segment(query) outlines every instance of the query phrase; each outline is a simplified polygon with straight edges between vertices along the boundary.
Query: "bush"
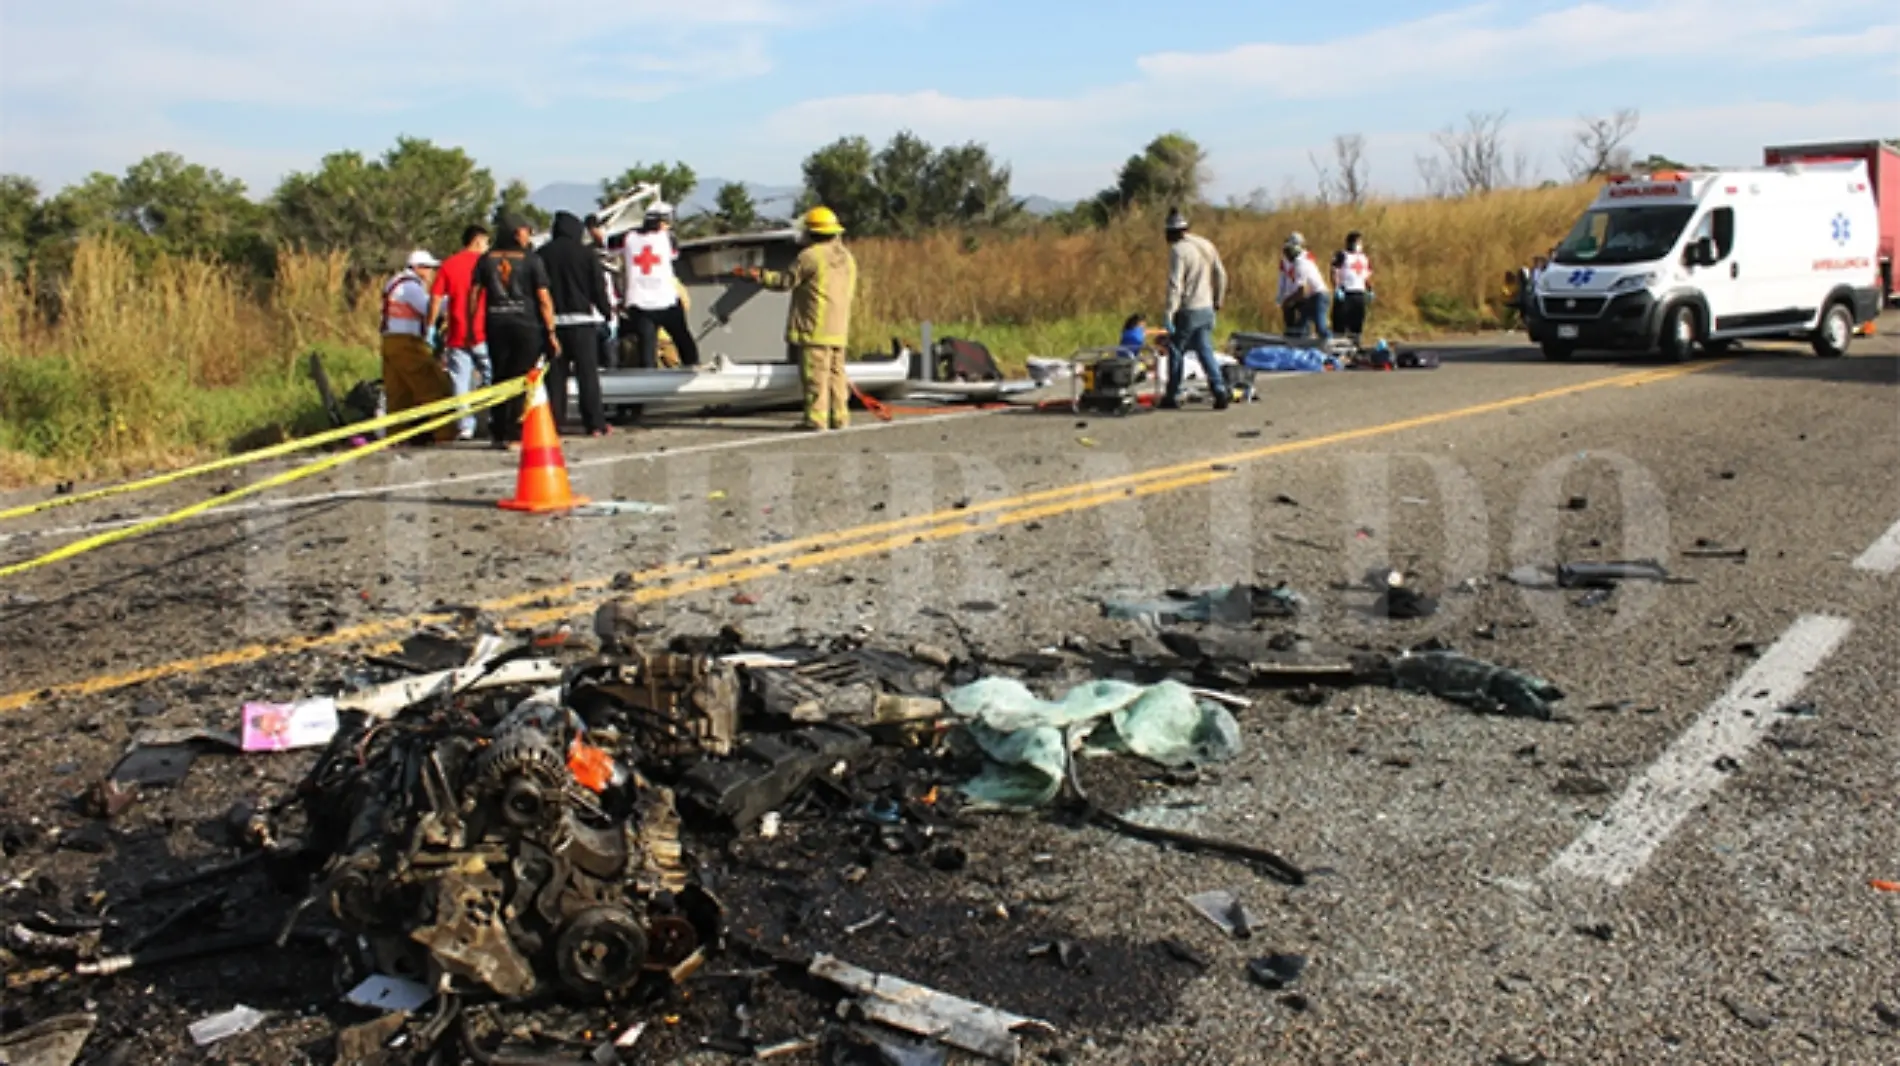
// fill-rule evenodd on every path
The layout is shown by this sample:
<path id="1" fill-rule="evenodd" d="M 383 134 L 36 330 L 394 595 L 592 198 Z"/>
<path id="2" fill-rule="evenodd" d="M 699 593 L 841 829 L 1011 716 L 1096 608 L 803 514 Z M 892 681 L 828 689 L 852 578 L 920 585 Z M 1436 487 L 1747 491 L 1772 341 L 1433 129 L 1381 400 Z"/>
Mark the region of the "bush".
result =
<path id="1" fill-rule="evenodd" d="M 235 268 L 160 255 L 142 268 L 124 245 L 108 240 L 85 240 L 74 247 L 69 275 L 57 289 L 56 314 L 48 315 L 31 301 L 32 283 L 0 287 L 0 480 L 16 483 L 53 476 L 107 476 L 202 458 L 272 428 L 278 436 L 309 425 L 318 401 L 297 356 L 316 345 L 357 352 L 374 342 L 375 319 L 344 291 L 344 259 L 280 251 L 275 280 L 264 293 Z M 375 368 L 365 352 L 348 369 Z"/>

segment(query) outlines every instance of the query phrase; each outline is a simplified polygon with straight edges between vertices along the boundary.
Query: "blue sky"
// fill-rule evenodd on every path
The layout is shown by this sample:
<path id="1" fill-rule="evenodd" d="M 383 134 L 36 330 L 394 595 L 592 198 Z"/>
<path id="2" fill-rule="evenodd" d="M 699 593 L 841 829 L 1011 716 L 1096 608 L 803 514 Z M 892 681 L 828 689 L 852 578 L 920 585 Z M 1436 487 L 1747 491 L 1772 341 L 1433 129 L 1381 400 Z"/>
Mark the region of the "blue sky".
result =
<path id="1" fill-rule="evenodd" d="M 1643 116 L 1633 147 L 1711 163 L 1753 164 L 1764 142 L 1900 135 L 1900 7 L 1889 0 L 1518 0 L 1508 3 L 1267 3 L 1256 0 L 1015 0 L 419 0 L 90 0 L 85 4 L 8 0 L 0 6 L 0 171 L 29 173 L 48 188 L 167 149 L 245 180 L 258 195 L 339 147 L 379 153 L 403 133 L 463 146 L 499 175 L 541 184 L 595 180 L 639 160 L 684 159 L 703 175 L 792 184 L 806 152 L 841 135 L 863 133 L 877 142 L 905 127 L 936 143 L 979 141 L 1013 166 L 1017 193 L 1076 198 L 1109 184 L 1118 163 L 1157 133 L 1179 128 L 1209 148 L 1216 198 L 1312 189 L 1311 152 L 1324 155 L 1334 134 L 1364 135 L 1375 188 L 1395 194 L 1417 190 L 1416 156 L 1432 150 L 1431 133 L 1473 111 L 1509 110 L 1506 135 L 1539 176 L 1561 176 L 1564 146 L 1578 116 L 1634 106 Z"/>

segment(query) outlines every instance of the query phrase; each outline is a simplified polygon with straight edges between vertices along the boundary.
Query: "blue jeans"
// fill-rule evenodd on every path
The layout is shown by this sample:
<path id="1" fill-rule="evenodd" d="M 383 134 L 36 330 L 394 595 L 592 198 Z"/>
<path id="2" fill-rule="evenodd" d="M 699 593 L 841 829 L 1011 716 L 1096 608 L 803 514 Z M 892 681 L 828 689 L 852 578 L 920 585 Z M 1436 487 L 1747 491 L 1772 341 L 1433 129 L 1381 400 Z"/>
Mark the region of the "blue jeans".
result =
<path id="1" fill-rule="evenodd" d="M 1177 311 L 1171 323 L 1168 372 L 1165 400 L 1178 400 L 1185 363 L 1185 352 L 1191 348 L 1196 353 L 1206 376 L 1209 387 L 1216 396 L 1224 394 L 1225 385 L 1220 366 L 1214 354 L 1212 338 L 1216 320 L 1215 312 L 1210 308 Z"/>
<path id="2" fill-rule="evenodd" d="M 470 349 L 447 349 L 446 354 L 447 370 L 451 380 L 453 396 L 461 396 L 477 388 L 492 385 L 492 369 L 486 343 Z M 472 438 L 476 431 L 476 417 L 471 414 L 461 419 L 458 427 L 461 438 Z"/>
<path id="3" fill-rule="evenodd" d="M 1329 325 L 1331 297 L 1330 293 L 1322 291 L 1314 294 L 1299 305 L 1300 313 L 1297 321 L 1293 323 L 1289 335 L 1296 338 L 1305 338 L 1310 325 L 1322 343 L 1330 342 L 1332 335 Z"/>

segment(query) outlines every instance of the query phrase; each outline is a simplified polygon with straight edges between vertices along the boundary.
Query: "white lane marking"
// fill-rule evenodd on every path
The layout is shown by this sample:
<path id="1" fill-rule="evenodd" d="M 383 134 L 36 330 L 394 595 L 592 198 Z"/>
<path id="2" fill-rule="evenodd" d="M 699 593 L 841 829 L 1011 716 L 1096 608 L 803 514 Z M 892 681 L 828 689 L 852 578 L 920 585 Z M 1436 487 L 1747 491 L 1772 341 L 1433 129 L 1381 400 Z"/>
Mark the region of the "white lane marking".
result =
<path id="1" fill-rule="evenodd" d="M 508 469 L 418 480 L 404 483 L 253 501 L 215 510 L 193 521 L 215 520 L 222 516 L 295 507 L 336 500 L 355 499 L 433 488 L 451 483 L 459 485 L 518 477 L 517 469 Z M 781 431 L 743 438 L 643 452 L 595 457 L 570 464 L 570 470 L 609 466 L 635 460 L 660 461 L 679 456 L 741 449 L 768 444 L 795 443 L 792 433 Z M 154 514 L 88 523 L 73 526 L 0 533 L 0 543 L 32 538 L 98 532 L 134 525 L 149 520 Z M 965 419 L 998 413 L 1008 409 L 992 408 L 970 411 L 921 416 L 893 421 L 862 423 L 824 436 L 868 432 Z"/>
<path id="2" fill-rule="evenodd" d="M 1741 760 L 1773 726 L 1778 712 L 1804 688 L 1811 673 L 1830 656 L 1853 628 L 1849 620 L 1828 616 L 1803 616 L 1718 700 L 1710 706 L 1644 774 L 1635 780 L 1604 816 L 1551 862 L 1543 874 L 1546 881 L 1562 876 L 1599 880 L 1619 889 L 1629 883 L 1657 849 L 1721 785 L 1726 772 L 1717 766 L 1719 759 Z"/>
<path id="3" fill-rule="evenodd" d="M 1855 569 L 1877 573 L 1891 573 L 1900 568 L 1900 522 L 1895 523 L 1858 558 L 1852 564 Z"/>

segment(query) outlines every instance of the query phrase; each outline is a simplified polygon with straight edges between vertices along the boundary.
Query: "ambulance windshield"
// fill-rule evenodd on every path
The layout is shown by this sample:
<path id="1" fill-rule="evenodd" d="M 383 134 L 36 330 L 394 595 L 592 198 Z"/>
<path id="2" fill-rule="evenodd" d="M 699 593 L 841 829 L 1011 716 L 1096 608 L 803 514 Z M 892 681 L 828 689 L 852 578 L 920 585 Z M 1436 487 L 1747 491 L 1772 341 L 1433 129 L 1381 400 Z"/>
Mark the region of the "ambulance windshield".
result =
<path id="1" fill-rule="evenodd" d="M 1556 250 L 1555 262 L 1562 265 L 1627 264 L 1661 259 L 1669 254 L 1695 210 L 1693 205 L 1633 206 L 1591 210 L 1580 219 Z"/>

